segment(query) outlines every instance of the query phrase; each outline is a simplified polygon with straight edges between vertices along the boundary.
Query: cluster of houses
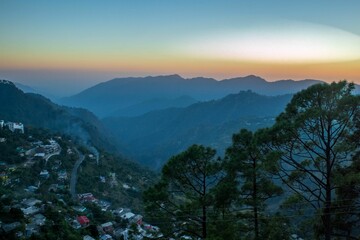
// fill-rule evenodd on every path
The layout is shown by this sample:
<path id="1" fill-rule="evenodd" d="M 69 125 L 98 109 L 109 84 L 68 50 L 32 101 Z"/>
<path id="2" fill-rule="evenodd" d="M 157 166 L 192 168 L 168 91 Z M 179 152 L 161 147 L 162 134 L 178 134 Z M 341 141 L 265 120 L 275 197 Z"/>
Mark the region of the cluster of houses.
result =
<path id="1" fill-rule="evenodd" d="M 131 236 L 135 237 L 135 239 L 141 239 L 145 236 L 148 238 L 157 238 L 162 236 L 158 227 L 147 224 L 143 222 L 143 217 L 138 214 L 132 213 L 130 209 L 123 208 L 119 208 L 114 210 L 109 210 L 110 204 L 109 202 L 103 200 L 99 200 L 94 197 L 92 193 L 84 193 L 82 194 L 78 194 L 78 199 L 80 203 L 92 202 L 98 205 L 103 211 L 107 211 L 112 214 L 112 215 L 121 219 L 127 223 L 127 227 L 122 227 L 119 223 L 113 222 L 106 222 L 102 224 L 97 226 L 97 228 L 99 235 L 99 239 L 103 240 L 118 239 L 123 239 L 127 240 Z M 89 220 L 86 215 L 87 209 L 83 206 L 77 206 L 72 208 L 77 211 L 80 215 L 75 218 L 68 220 L 72 227 L 76 229 L 85 228 L 91 224 Z M 131 224 L 132 225 L 136 226 L 138 235 L 134 236 L 134 234 L 130 229 Z M 82 239 L 95 239 L 87 235 Z"/>
<path id="2" fill-rule="evenodd" d="M 61 149 L 59 144 L 54 140 L 53 139 L 49 139 L 48 142 L 50 143 L 44 145 L 42 141 L 37 141 L 32 143 L 32 145 L 35 147 L 31 149 L 27 151 L 26 150 L 26 155 L 29 156 L 44 158 L 45 158 L 53 154 L 55 154 L 59 153 Z"/>
<path id="3" fill-rule="evenodd" d="M 143 222 L 143 216 L 134 213 L 129 209 L 123 208 L 113 209 L 109 201 L 98 199 L 91 193 L 78 194 L 78 206 L 73 206 L 70 216 L 64 216 L 67 223 L 76 230 L 80 230 L 88 227 L 93 224 L 90 219 L 92 213 L 83 206 L 87 203 L 94 203 L 104 212 L 111 214 L 115 217 L 116 221 L 106 221 L 96 226 L 98 234 L 98 239 L 104 240 L 117 239 L 130 239 L 157 238 L 162 236 L 159 228 Z M 10 212 L 10 209 L 19 209 L 26 219 L 26 224 L 20 219 L 16 221 L 3 223 L 0 220 L 0 234 L 16 233 L 17 238 L 28 238 L 41 232 L 41 226 L 45 225 L 46 217 L 46 206 L 53 205 L 51 202 L 44 202 L 38 199 L 38 195 L 36 193 L 43 182 L 50 182 L 46 181 L 52 174 L 56 174 L 57 178 L 57 182 L 51 182 L 48 192 L 55 193 L 57 200 L 70 207 L 64 200 L 64 192 L 58 190 L 66 190 L 66 185 L 64 182 L 68 180 L 68 174 L 66 170 L 61 168 L 62 163 L 61 160 L 56 160 L 44 165 L 48 169 L 42 168 L 34 184 L 25 188 L 27 197 L 20 200 L 13 200 L 10 206 L 5 206 Z M 60 153 L 61 149 L 59 144 L 54 139 L 48 139 L 46 144 L 35 139 L 31 139 L 30 147 L 18 147 L 18 153 L 25 157 L 26 156 L 27 161 L 20 164 L 26 167 L 32 165 L 40 159 L 47 161 L 50 156 Z M 0 178 L 2 183 L 9 183 L 9 174 L 11 175 L 11 167 L 5 163 L 0 163 Z M 6 123 L 0 120 L 0 128 L 8 127 L 10 131 L 24 133 L 24 126 L 20 123 Z M 115 173 L 111 173 L 107 176 L 99 176 L 101 182 L 109 182 L 112 187 L 118 185 Z M 124 183 L 122 188 L 135 190 L 137 189 Z M 67 154 L 74 154 L 71 148 L 66 149 Z M 83 239 L 91 240 L 93 237 L 86 235 Z M 95 155 L 89 155 L 89 159 L 96 159 Z M 28 196 L 34 196 L 29 199 Z M 133 231 L 135 226 L 137 230 Z"/>
<path id="4" fill-rule="evenodd" d="M 17 147 L 16 150 L 20 157 L 26 157 L 26 161 L 24 163 L 24 167 L 34 164 L 34 160 L 38 159 L 38 158 L 47 160 L 48 158 L 52 156 L 60 153 L 61 149 L 60 145 L 56 141 L 52 139 L 48 139 L 46 145 L 42 141 L 38 141 L 29 136 L 31 148 L 22 146 Z M 10 165 L 4 162 L 0 162 L 0 181 L 2 185 L 9 186 L 14 182 L 9 178 L 9 174 L 13 168 L 19 167 L 15 165 Z M 13 132 L 17 132 L 24 133 L 24 126 L 22 123 L 10 122 L 5 122 L 4 120 L 0 120 L 0 130 L 6 127 Z M 50 175 L 48 170 L 44 169 L 39 173 L 39 179 L 48 179 Z M 67 173 L 62 170 L 58 172 L 58 178 L 61 182 L 67 180 Z M 34 186 L 30 186 L 30 188 L 25 190 L 32 192 L 38 188 Z M 6 138 L 0 138 L 0 143 L 6 144 Z"/>
<path id="5" fill-rule="evenodd" d="M 12 206 L 5 206 L 3 210 L 14 208 L 21 210 L 28 223 L 25 224 L 25 231 L 22 231 L 22 224 L 18 221 L 13 222 L 11 223 L 1 224 L 1 230 L 6 234 L 12 231 L 16 231 L 16 236 L 20 238 L 22 237 L 29 238 L 34 234 L 38 234 L 41 226 L 45 225 L 46 217 L 41 213 L 44 213 L 44 204 L 40 200 L 33 198 L 25 199 L 20 202 L 16 202 L 16 200 Z"/>
<path id="6" fill-rule="evenodd" d="M 83 204 L 89 203 L 93 203 L 99 206 L 102 211 L 110 213 L 115 217 L 116 221 L 106 221 L 96 226 L 97 231 L 99 235 L 97 239 L 105 240 L 116 239 L 142 239 L 145 237 L 152 239 L 154 239 L 162 236 L 159 227 L 144 223 L 142 216 L 134 213 L 129 209 L 123 208 L 111 209 L 111 203 L 107 201 L 98 199 L 91 193 L 84 193 L 82 194 L 78 194 L 78 205 L 72 207 L 74 216 L 70 217 L 68 216 L 64 218 L 73 229 L 78 230 L 86 228 L 93 224 L 90 219 L 92 214 Z M 50 202 L 44 202 L 36 198 L 32 197 L 20 200 L 16 200 L 11 203 L 11 206 L 6 206 L 6 208 L 11 209 L 13 208 L 20 209 L 24 216 L 27 220 L 25 225 L 19 221 L 3 224 L 0 223 L 0 234 L 2 230 L 6 234 L 10 232 L 15 232 L 18 238 L 28 238 L 41 232 L 41 227 L 46 223 L 46 205 L 54 205 Z M 87 235 L 82 238 L 90 240 L 95 238 Z M 58 184 L 52 184 L 50 187 L 51 188 Z M 134 227 L 136 227 L 137 231 L 133 231 Z M 63 202 L 65 206 L 68 203 Z"/>
<path id="7" fill-rule="evenodd" d="M 5 186 L 10 186 L 14 181 L 9 177 L 12 172 L 15 171 L 16 167 L 15 165 L 9 165 L 4 162 L 0 162 L 0 183 Z"/>

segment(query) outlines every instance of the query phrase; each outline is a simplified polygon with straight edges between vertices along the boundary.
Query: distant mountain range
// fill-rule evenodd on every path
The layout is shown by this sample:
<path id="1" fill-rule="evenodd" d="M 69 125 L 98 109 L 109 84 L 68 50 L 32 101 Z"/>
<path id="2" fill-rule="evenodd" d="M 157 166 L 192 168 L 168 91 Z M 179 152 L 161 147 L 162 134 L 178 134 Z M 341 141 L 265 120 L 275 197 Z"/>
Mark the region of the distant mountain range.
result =
<path id="1" fill-rule="evenodd" d="M 283 111 L 286 105 L 291 99 L 292 94 L 278 95 L 284 92 L 294 93 L 320 81 L 314 80 L 268 82 L 261 78 L 254 76 L 217 81 L 213 79 L 203 78 L 184 79 L 177 75 L 152 77 L 116 79 L 99 84 L 63 101 L 71 105 L 80 105 L 96 112 L 100 116 L 109 116 L 101 120 L 87 109 L 61 106 L 54 103 L 40 95 L 32 93 L 25 93 L 17 88 L 13 83 L 6 81 L 0 81 L 0 118 L 9 121 L 20 121 L 25 124 L 69 134 L 85 142 L 90 142 L 97 147 L 113 152 L 120 153 L 153 168 L 160 168 L 169 157 L 182 151 L 192 144 L 203 144 L 215 148 L 220 155 L 231 143 L 231 136 L 242 128 L 253 130 L 272 125 L 276 116 Z M 356 94 L 360 92 L 357 84 Z"/>
<path id="2" fill-rule="evenodd" d="M 7 121 L 22 122 L 27 126 L 48 129 L 54 132 L 59 132 L 68 134 L 86 143 L 90 142 L 96 146 L 107 150 L 114 151 L 116 150 L 116 146 L 112 142 L 110 135 L 96 116 L 87 110 L 83 109 L 60 106 L 51 102 L 50 100 L 40 95 L 31 93 L 25 93 L 16 87 L 16 85 L 10 81 L 0 80 L 0 109 L 0 119 Z"/>
<path id="3" fill-rule="evenodd" d="M 39 95 L 39 92 L 33 88 L 27 85 L 21 84 L 23 83 L 13 82 L 16 87 L 21 90 L 25 93 L 38 93 Z"/>
<path id="4" fill-rule="evenodd" d="M 103 119 L 105 125 L 122 143 L 127 150 L 126 154 L 142 163 L 154 168 L 159 168 L 171 156 L 184 150 L 192 144 L 203 144 L 216 148 L 220 154 L 225 148 L 231 144 L 231 136 L 242 128 L 247 128 L 253 130 L 272 125 L 276 116 L 283 111 L 286 105 L 291 100 L 291 95 L 273 96 L 266 96 L 257 94 L 251 91 L 244 91 L 236 94 L 232 94 L 218 100 L 196 103 L 185 108 L 171 108 L 163 110 L 155 111 L 136 117 L 114 117 Z"/>
<path id="5" fill-rule="evenodd" d="M 136 104 L 123 108 L 119 109 L 115 112 L 109 115 L 114 116 L 139 116 L 145 113 L 155 110 L 159 110 L 174 107 L 180 108 L 182 107 L 186 107 L 199 101 L 189 96 L 181 96 L 173 99 L 161 98 L 163 99 L 159 98 L 152 99 Z"/>
<path id="6" fill-rule="evenodd" d="M 88 109 L 100 117 L 111 116 L 132 116 L 142 114 L 154 110 L 158 110 L 167 107 L 178 107 L 179 101 L 169 101 L 169 99 L 176 99 L 182 96 L 187 96 L 200 101 L 204 101 L 222 98 L 229 94 L 237 93 L 241 91 L 251 90 L 257 93 L 271 96 L 294 93 L 306 88 L 311 85 L 322 82 L 318 80 L 304 80 L 298 81 L 288 80 L 284 80 L 273 82 L 269 82 L 259 77 L 253 75 L 229 79 L 218 81 L 214 79 L 198 77 L 198 78 L 185 79 L 178 75 L 169 75 L 166 76 L 118 78 L 98 84 L 79 93 L 71 97 L 63 98 L 60 103 L 68 106 L 81 107 Z M 168 99 L 168 101 L 163 100 L 161 104 L 148 104 L 155 99 Z M 184 107 L 191 102 L 185 101 L 179 104 Z"/>

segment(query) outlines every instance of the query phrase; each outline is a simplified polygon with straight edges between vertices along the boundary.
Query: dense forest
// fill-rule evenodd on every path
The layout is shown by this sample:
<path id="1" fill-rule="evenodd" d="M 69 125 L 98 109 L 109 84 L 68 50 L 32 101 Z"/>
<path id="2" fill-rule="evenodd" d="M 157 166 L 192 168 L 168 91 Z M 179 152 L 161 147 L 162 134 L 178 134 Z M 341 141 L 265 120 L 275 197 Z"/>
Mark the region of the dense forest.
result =
<path id="1" fill-rule="evenodd" d="M 284 112 L 277 117 L 274 126 L 252 132 L 244 129 L 233 135 L 233 142 L 222 158 L 217 157 L 214 149 L 200 145 L 193 145 L 185 151 L 171 158 L 162 169 L 160 180 L 144 193 L 144 204 L 150 221 L 159 226 L 167 237 L 197 239 L 359 239 L 360 215 L 359 211 L 360 181 L 359 169 L 360 157 L 359 151 L 360 143 L 360 96 L 352 94 L 353 84 L 342 81 L 337 83 L 315 85 L 294 95 Z"/>

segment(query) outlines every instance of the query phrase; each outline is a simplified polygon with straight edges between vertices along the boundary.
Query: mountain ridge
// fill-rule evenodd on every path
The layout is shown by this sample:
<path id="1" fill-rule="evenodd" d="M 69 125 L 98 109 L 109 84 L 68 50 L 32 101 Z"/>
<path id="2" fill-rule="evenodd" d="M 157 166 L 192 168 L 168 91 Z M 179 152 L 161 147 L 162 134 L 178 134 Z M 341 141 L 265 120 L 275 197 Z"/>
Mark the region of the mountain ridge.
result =
<path id="1" fill-rule="evenodd" d="M 322 81 L 309 79 L 290 82 L 286 80 L 277 82 L 269 82 L 262 78 L 254 75 L 249 76 L 225 79 L 219 81 L 213 78 L 198 77 L 192 78 L 184 78 L 179 75 L 169 75 L 138 77 L 117 78 L 97 84 L 73 96 L 61 99 L 60 103 L 70 106 L 87 108 L 98 116 L 103 117 L 107 117 L 118 110 L 155 98 L 175 98 L 183 95 L 187 95 L 200 101 L 206 101 L 214 99 L 219 99 L 227 95 L 246 90 L 251 90 L 260 94 L 272 96 L 284 94 L 291 94 L 306 88 L 311 85 L 322 82 Z M 156 109 L 148 109 L 150 111 Z"/>
<path id="2" fill-rule="evenodd" d="M 122 140 L 123 146 L 129 156 L 145 165 L 155 168 L 159 168 L 169 157 L 182 151 L 192 144 L 202 144 L 216 148 L 220 155 L 231 142 L 231 136 L 241 128 L 246 128 L 252 130 L 256 130 L 257 128 L 270 126 L 273 123 L 275 116 L 282 112 L 286 105 L 290 100 L 292 96 L 291 94 L 279 96 L 266 96 L 255 93 L 251 91 L 242 91 L 236 94 L 232 94 L 220 99 L 195 103 L 187 107 L 181 108 L 171 108 L 160 110 L 152 111 L 136 117 L 111 117 L 103 119 L 104 125 L 110 128 L 119 141 Z"/>
<path id="3" fill-rule="evenodd" d="M 0 104 L 0 118 L 9 121 L 20 121 L 25 124 L 39 128 L 42 128 L 61 132 L 65 134 L 70 134 L 85 144 L 91 143 L 100 148 L 112 151 L 116 151 L 116 146 L 110 144 L 111 140 L 110 135 L 103 126 L 97 117 L 87 110 L 86 109 L 72 108 L 58 105 L 54 103 L 49 99 L 39 94 L 31 93 L 24 93 L 21 89 L 17 88 L 15 84 L 10 81 L 4 80 L 0 80 L 0 102 L 5 102 L 8 104 Z"/>

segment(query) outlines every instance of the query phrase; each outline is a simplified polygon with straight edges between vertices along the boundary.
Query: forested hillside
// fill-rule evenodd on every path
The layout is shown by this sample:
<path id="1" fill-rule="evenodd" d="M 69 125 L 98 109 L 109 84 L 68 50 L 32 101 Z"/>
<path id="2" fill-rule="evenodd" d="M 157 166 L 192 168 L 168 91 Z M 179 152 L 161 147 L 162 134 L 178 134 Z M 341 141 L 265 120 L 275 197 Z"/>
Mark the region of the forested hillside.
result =
<path id="1" fill-rule="evenodd" d="M 116 145 L 112 143 L 110 135 L 105 129 L 100 121 L 90 112 L 84 109 L 63 107 L 53 103 L 49 100 L 38 94 L 24 93 L 20 90 L 10 81 L 0 81 L 0 108 L 0 119 L 7 121 L 16 121 L 24 123 L 24 124 L 47 129 L 56 132 L 65 133 L 77 138 L 85 143 L 90 142 L 98 147 L 112 151 L 116 149 Z"/>
<path id="2" fill-rule="evenodd" d="M 161 167 L 164 162 L 171 156 L 184 150 L 192 144 L 203 144 L 214 147 L 221 155 L 225 148 L 231 144 L 231 135 L 242 127 L 252 130 L 272 125 L 276 115 L 282 111 L 290 100 L 291 95 L 286 95 L 273 97 L 260 95 L 250 91 L 246 91 L 229 95 L 219 100 L 197 103 L 185 108 L 173 108 L 151 112 L 137 117 L 110 118 L 104 119 L 104 124 L 111 130 L 127 151 L 127 154 L 143 164 L 153 167 Z"/>

